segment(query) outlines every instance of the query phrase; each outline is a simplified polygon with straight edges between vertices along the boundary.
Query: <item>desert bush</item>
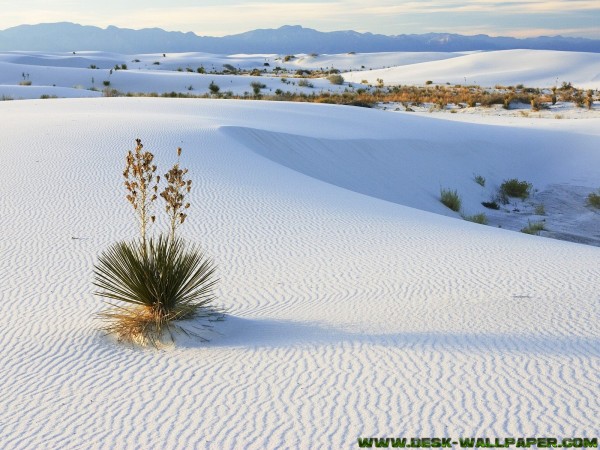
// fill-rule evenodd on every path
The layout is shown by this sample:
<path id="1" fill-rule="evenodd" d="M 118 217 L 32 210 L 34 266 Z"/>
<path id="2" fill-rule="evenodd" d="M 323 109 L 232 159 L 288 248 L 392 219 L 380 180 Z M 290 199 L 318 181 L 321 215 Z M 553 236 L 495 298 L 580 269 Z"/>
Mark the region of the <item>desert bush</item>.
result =
<path id="1" fill-rule="evenodd" d="M 595 208 L 600 208 L 600 190 L 597 191 L 599 192 L 593 192 L 588 195 L 587 200 L 587 204 Z"/>
<path id="2" fill-rule="evenodd" d="M 485 207 L 489 209 L 498 210 L 500 209 L 500 207 L 496 201 L 490 201 L 488 202 L 482 202 L 481 204 Z"/>
<path id="3" fill-rule="evenodd" d="M 19 82 L 19 85 L 24 86 L 29 86 L 33 83 L 32 82 L 31 80 L 23 80 Z"/>
<path id="4" fill-rule="evenodd" d="M 338 74 L 333 74 L 327 77 L 331 84 L 338 85 L 342 85 L 344 82 L 344 77 Z"/>
<path id="5" fill-rule="evenodd" d="M 216 95 L 220 91 L 220 87 L 213 81 L 211 81 L 211 83 L 209 85 L 209 89 L 211 93 Z"/>
<path id="6" fill-rule="evenodd" d="M 112 301 L 124 302 L 126 306 L 116 306 L 99 314 L 106 322 L 105 331 L 115 335 L 119 340 L 128 342 L 157 345 L 166 330 L 173 340 L 172 331 L 180 329 L 173 321 L 193 318 L 199 315 L 212 313 L 210 306 L 214 298 L 213 290 L 217 282 L 215 278 L 215 267 L 211 260 L 204 255 L 198 246 L 188 246 L 181 238 L 170 239 L 162 236 L 157 239 L 150 238 L 146 246 L 141 245 L 138 241 L 116 243 L 101 255 L 95 269 L 95 286 L 100 289 L 97 294 Z"/>
<path id="7" fill-rule="evenodd" d="M 291 60 L 296 58 L 295 55 L 286 55 L 283 59 L 284 62 L 288 62 L 291 61 Z"/>
<path id="8" fill-rule="evenodd" d="M 266 85 L 262 83 L 255 81 L 254 81 L 250 83 L 250 85 L 252 88 L 255 95 L 257 96 L 260 94 L 261 90 L 262 89 L 266 88 Z"/>
<path id="9" fill-rule="evenodd" d="M 593 90 L 588 90 L 587 95 L 584 101 L 584 103 L 587 109 L 590 110 L 592 109 L 593 101 Z"/>
<path id="10" fill-rule="evenodd" d="M 115 89 L 110 89 L 109 87 L 105 87 L 102 91 L 102 95 L 105 97 L 116 97 L 122 95 L 122 93 Z"/>
<path id="11" fill-rule="evenodd" d="M 457 212 L 460 211 L 461 204 L 461 200 L 456 190 L 444 189 L 442 188 L 440 191 L 440 200 L 442 204 L 443 204 L 452 210 Z"/>
<path id="12" fill-rule="evenodd" d="M 464 220 L 484 225 L 487 225 L 488 222 L 487 217 L 484 213 L 480 213 L 475 215 L 467 216 L 463 216 Z"/>
<path id="13" fill-rule="evenodd" d="M 528 234 L 535 235 L 539 235 L 541 231 L 545 230 L 545 226 L 544 222 L 532 222 L 528 221 L 528 225 L 525 227 L 521 229 L 521 232 Z"/>
<path id="14" fill-rule="evenodd" d="M 110 86 L 110 82 L 109 80 L 105 80 L 104 82 L 103 80 L 103 85 L 106 87 Z"/>
<path id="15" fill-rule="evenodd" d="M 521 181 L 515 178 L 507 180 L 504 180 L 500 187 L 500 192 L 505 195 L 509 197 L 517 197 L 522 199 L 526 199 L 531 194 L 532 184 L 525 181 Z"/>
<path id="16" fill-rule="evenodd" d="M 544 204 L 540 203 L 541 204 L 537 204 L 534 209 L 534 213 L 537 215 L 545 215 L 546 213 Z"/>
<path id="17" fill-rule="evenodd" d="M 298 86 L 303 87 L 314 88 L 314 85 L 307 80 L 306 79 L 302 79 L 298 81 Z"/>
<path id="18" fill-rule="evenodd" d="M 95 293 L 111 302 L 116 301 L 126 305 L 110 303 L 112 308 L 99 314 L 106 323 L 105 331 L 116 336 L 120 340 L 134 343 L 159 345 L 166 332 L 173 341 L 173 330 L 189 331 L 174 322 L 203 315 L 212 315 L 218 311 L 211 306 L 217 281 L 215 277 L 215 266 L 197 245 L 189 245 L 175 233 L 187 216 L 184 212 L 191 206 L 185 199 L 191 188 L 191 181 L 184 178 L 188 171 L 179 167 L 180 147 L 177 151 L 178 161 L 165 175 L 168 184 L 160 194 L 165 201 L 165 208 L 169 222 L 169 233 L 147 238 L 149 225 L 155 222 L 153 203 L 157 198 L 160 176 L 155 176 L 154 154 L 144 150 L 140 139 L 136 139 L 136 149 L 127 153 L 124 175 L 127 192 L 126 198 L 132 206 L 140 226 L 140 239 L 129 242 L 118 242 L 101 254 L 94 270 L 94 285 L 100 290 Z"/>
<path id="19" fill-rule="evenodd" d="M 474 175 L 474 178 L 473 178 L 476 183 L 483 187 L 485 186 L 486 178 L 481 175 Z"/>

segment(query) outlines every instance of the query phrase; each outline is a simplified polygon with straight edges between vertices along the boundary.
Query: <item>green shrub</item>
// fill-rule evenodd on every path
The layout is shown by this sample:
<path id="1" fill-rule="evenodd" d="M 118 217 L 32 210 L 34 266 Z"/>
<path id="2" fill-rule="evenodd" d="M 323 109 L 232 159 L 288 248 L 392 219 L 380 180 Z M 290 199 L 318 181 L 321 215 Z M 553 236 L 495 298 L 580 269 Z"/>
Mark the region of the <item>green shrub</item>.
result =
<path id="1" fill-rule="evenodd" d="M 303 87 L 314 88 L 314 85 L 307 80 L 303 78 L 304 79 L 299 80 L 298 82 L 298 86 Z"/>
<path id="2" fill-rule="evenodd" d="M 103 85 L 107 87 L 110 86 L 110 82 L 109 80 L 105 80 L 104 82 L 103 80 Z"/>
<path id="3" fill-rule="evenodd" d="M 464 219 L 468 221 L 484 225 L 488 224 L 487 216 L 483 213 L 473 215 L 469 216 L 463 216 Z"/>
<path id="4" fill-rule="evenodd" d="M 541 231 L 545 230 L 545 226 L 544 222 L 532 222 L 528 221 L 528 225 L 522 229 L 521 228 L 521 232 L 528 234 L 535 235 L 539 235 Z"/>
<path id="5" fill-rule="evenodd" d="M 101 290 L 96 294 L 113 301 L 124 302 L 127 306 L 115 307 L 99 314 L 108 323 L 104 328 L 108 333 L 115 334 L 119 340 L 135 343 L 157 345 L 165 332 L 179 329 L 173 321 L 193 318 L 204 313 L 211 313 L 209 307 L 214 298 L 213 290 L 216 285 L 215 268 L 211 260 L 207 258 L 197 246 L 188 246 L 181 238 L 170 239 L 162 236 L 157 239 L 148 239 L 146 247 L 139 241 L 116 243 L 100 256 L 94 272 L 95 277 L 94 285 Z"/>
<path id="6" fill-rule="evenodd" d="M 535 214 L 538 215 L 545 215 L 546 213 L 544 204 L 539 203 L 541 204 L 536 205 L 534 211 Z"/>
<path id="7" fill-rule="evenodd" d="M 250 85 L 252 88 L 255 95 L 257 96 L 260 94 L 261 90 L 262 89 L 266 88 L 266 85 L 262 83 L 255 81 L 254 81 L 250 83 Z"/>
<path id="8" fill-rule="evenodd" d="M 341 75 L 337 74 L 333 74 L 327 77 L 331 84 L 337 85 L 341 85 L 344 83 L 344 79 Z"/>
<path id="9" fill-rule="evenodd" d="M 218 94 L 219 90 L 220 92 L 220 88 L 214 81 L 210 81 L 212 82 L 209 85 L 209 89 L 212 94 Z"/>
<path id="10" fill-rule="evenodd" d="M 522 199 L 526 199 L 531 194 L 532 184 L 525 181 L 521 181 L 515 178 L 506 180 L 501 184 L 500 189 L 501 193 L 502 193 L 509 197 L 517 197 Z"/>
<path id="11" fill-rule="evenodd" d="M 600 189 L 597 193 L 593 192 L 588 195 L 587 202 L 588 205 L 600 209 Z"/>
<path id="12" fill-rule="evenodd" d="M 489 202 L 482 202 L 481 204 L 485 207 L 489 209 L 498 210 L 500 209 L 500 207 L 496 201 L 491 201 Z"/>
<path id="13" fill-rule="evenodd" d="M 452 210 L 457 212 L 460 211 L 461 204 L 461 200 L 456 190 L 451 190 L 442 188 L 440 192 L 440 200 L 442 204 L 443 204 Z"/>
<path id="14" fill-rule="evenodd" d="M 474 175 L 474 181 L 478 184 L 483 187 L 485 186 L 486 178 L 481 175 Z"/>

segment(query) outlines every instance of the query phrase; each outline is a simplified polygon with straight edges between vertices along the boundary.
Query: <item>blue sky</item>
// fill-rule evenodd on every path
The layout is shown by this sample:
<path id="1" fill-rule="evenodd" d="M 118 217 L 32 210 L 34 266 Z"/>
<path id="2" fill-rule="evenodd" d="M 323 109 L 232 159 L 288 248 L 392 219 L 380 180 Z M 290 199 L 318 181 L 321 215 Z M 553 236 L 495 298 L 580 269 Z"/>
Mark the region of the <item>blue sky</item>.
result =
<path id="1" fill-rule="evenodd" d="M 66 21 L 103 27 L 110 25 L 129 28 L 159 27 L 171 31 L 191 31 L 201 35 L 221 36 L 243 32 L 258 28 L 276 28 L 283 25 L 300 25 L 324 31 L 352 30 L 392 35 L 405 33 L 450 32 L 465 34 L 483 34 L 521 37 L 545 35 L 558 35 L 600 38 L 600 0 L 526 0 L 522 1 L 468 0 L 278 0 L 207 0 L 203 1 L 183 0 L 104 0 L 100 2 L 83 2 L 79 0 L 29 0 L 11 1 L 0 0 L 2 11 L 0 18 L 0 30 L 17 25 Z"/>

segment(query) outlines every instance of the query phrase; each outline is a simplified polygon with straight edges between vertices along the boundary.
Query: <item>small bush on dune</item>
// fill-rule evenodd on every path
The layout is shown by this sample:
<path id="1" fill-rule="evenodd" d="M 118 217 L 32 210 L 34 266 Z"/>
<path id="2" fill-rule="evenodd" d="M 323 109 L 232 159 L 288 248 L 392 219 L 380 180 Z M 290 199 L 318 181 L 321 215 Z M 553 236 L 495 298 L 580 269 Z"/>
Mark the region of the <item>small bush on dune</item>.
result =
<path id="1" fill-rule="evenodd" d="M 331 84 L 338 85 L 342 85 L 344 82 L 344 77 L 338 74 L 333 74 L 327 77 Z"/>
<path id="2" fill-rule="evenodd" d="M 298 86 L 303 87 L 314 88 L 314 85 L 307 80 L 303 78 L 298 81 Z"/>
<path id="3" fill-rule="evenodd" d="M 254 95 L 258 96 L 260 94 L 261 90 L 262 89 L 266 88 L 266 85 L 265 84 L 258 82 L 254 81 L 250 83 L 251 88 L 252 87 L 254 94 Z"/>
<path id="4" fill-rule="evenodd" d="M 514 178 L 512 179 L 506 180 L 501 184 L 500 189 L 501 193 L 509 197 L 517 197 L 522 199 L 526 199 L 530 195 L 532 187 L 533 187 L 531 183 Z"/>
<path id="5" fill-rule="evenodd" d="M 532 222 L 528 221 L 528 225 L 522 229 L 521 228 L 521 232 L 528 234 L 535 235 L 539 235 L 541 231 L 545 230 L 545 226 L 544 222 Z"/>
<path id="6" fill-rule="evenodd" d="M 443 204 L 452 210 L 457 212 L 460 211 L 461 204 L 461 200 L 456 190 L 441 189 L 440 194 L 440 200 L 442 204 Z"/>
<path id="7" fill-rule="evenodd" d="M 537 204 L 534 209 L 534 213 L 537 215 L 545 215 L 546 213 L 544 204 Z"/>
<path id="8" fill-rule="evenodd" d="M 485 187 L 486 178 L 481 175 L 474 175 L 474 178 L 473 178 L 476 183 L 483 187 Z"/>
<path id="9" fill-rule="evenodd" d="M 128 193 L 126 197 L 133 208 L 139 224 L 140 239 L 129 242 L 118 242 L 101 254 L 94 270 L 94 285 L 100 289 L 96 294 L 111 301 L 117 301 L 125 305 L 110 303 L 112 308 L 99 314 L 106 323 L 104 331 L 116 335 L 119 340 L 133 343 L 158 345 L 167 332 L 173 341 L 173 331 L 187 331 L 173 322 L 200 316 L 210 316 L 217 312 L 211 304 L 215 297 L 213 292 L 217 282 L 214 263 L 195 245 L 189 245 L 176 234 L 176 230 L 186 219 L 185 211 L 190 207 L 185 198 L 191 189 L 191 180 L 186 180 L 187 169 L 179 168 L 180 148 L 177 162 L 165 175 L 168 184 L 159 195 L 160 176 L 155 176 L 154 154 L 144 150 L 141 142 L 138 138 L 136 149 L 127 153 L 125 170 L 123 174 Z M 164 199 L 170 232 L 154 237 L 148 237 L 150 227 L 157 217 L 153 214 L 153 205 L 160 195 Z"/>
<path id="10" fill-rule="evenodd" d="M 484 213 L 474 214 L 476 215 L 467 216 L 463 216 L 464 219 L 468 221 L 484 225 L 487 225 L 488 222 L 487 217 Z"/>
<path id="11" fill-rule="evenodd" d="M 588 205 L 600 209 L 600 189 L 597 193 L 593 192 L 588 195 L 587 202 Z"/>
<path id="12" fill-rule="evenodd" d="M 488 202 L 482 202 L 481 204 L 485 207 L 489 209 L 498 210 L 500 209 L 500 207 L 496 201 L 490 201 Z"/>
<path id="13" fill-rule="evenodd" d="M 214 81 L 210 81 L 212 82 L 209 85 L 209 89 L 211 93 L 215 95 L 219 93 L 220 89 L 220 88 Z"/>

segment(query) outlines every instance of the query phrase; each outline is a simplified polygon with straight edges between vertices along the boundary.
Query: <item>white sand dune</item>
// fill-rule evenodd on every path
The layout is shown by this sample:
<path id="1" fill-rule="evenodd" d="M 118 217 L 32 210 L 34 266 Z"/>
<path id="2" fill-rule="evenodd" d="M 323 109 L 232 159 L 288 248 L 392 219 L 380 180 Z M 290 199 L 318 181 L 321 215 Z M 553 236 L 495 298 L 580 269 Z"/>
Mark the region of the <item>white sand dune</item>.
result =
<path id="1" fill-rule="evenodd" d="M 529 177 L 537 183 L 598 183 L 598 119 L 529 125 L 456 123 L 424 117 L 329 105 L 177 99 L 107 98 L 0 102 L 4 136 L 0 150 L 0 343 L 1 347 L 0 448 L 150 448 L 269 449 L 356 448 L 358 436 L 484 436 L 598 436 L 600 352 L 599 317 L 600 248 L 535 237 L 445 217 L 436 198 L 440 184 L 459 184 L 477 171 L 497 180 L 509 174 Z M 176 347 L 157 351 L 124 347 L 99 334 L 93 315 L 104 307 L 91 286 L 93 265 L 99 253 L 116 240 L 135 237 L 134 218 L 124 198 L 121 176 L 124 155 L 139 136 L 165 170 L 174 159 L 175 147 L 184 147 L 183 160 L 195 182 L 190 217 L 182 230 L 189 239 L 202 243 L 220 267 L 219 303 L 229 309 L 225 321 L 215 325 L 208 344 L 180 336 Z"/>
<path id="2" fill-rule="evenodd" d="M 235 95 L 252 94 L 251 82 L 264 83 L 263 93 L 273 94 L 278 90 L 305 93 L 338 92 L 361 87 L 360 83 L 364 81 L 375 84 L 382 79 L 386 85 L 405 84 L 423 85 L 428 80 L 438 83 L 465 84 L 478 84 L 485 86 L 524 84 L 535 87 L 549 87 L 569 81 L 579 88 L 599 89 L 600 85 L 600 54 L 550 51 L 520 50 L 461 53 L 391 53 L 320 55 L 297 55 L 286 63 L 283 55 L 221 55 L 194 53 L 126 55 L 103 52 L 50 53 L 46 52 L 0 52 L 0 97 L 19 99 L 39 98 L 43 95 L 66 97 L 99 96 L 106 83 L 110 83 L 110 88 L 123 92 L 160 94 L 173 92 L 197 95 L 208 94 L 210 82 L 216 83 L 223 92 L 230 92 Z M 277 67 L 284 67 L 292 76 L 298 70 L 344 70 L 345 85 L 334 85 L 324 78 L 311 78 L 312 87 L 300 87 L 298 79 L 290 78 L 287 83 L 270 73 L 259 76 L 217 75 L 213 73 L 201 74 L 196 72 L 200 66 L 209 72 L 222 72 L 226 64 L 242 70 L 257 69 L 271 71 Z M 111 69 L 126 63 L 128 70 L 115 71 Z M 31 82 L 30 90 L 21 89 L 21 82 Z"/>
<path id="3" fill-rule="evenodd" d="M 451 59 L 426 62 L 406 66 L 347 73 L 343 75 L 348 81 L 359 82 L 366 79 L 375 85 L 377 79 L 383 79 L 385 84 L 414 84 L 423 85 L 429 80 L 439 84 L 450 83 L 486 86 L 523 84 L 527 86 L 542 87 L 560 86 L 564 82 L 570 82 L 579 88 L 596 89 L 600 88 L 600 54 L 592 53 L 533 50 L 504 50 L 462 55 Z"/>

